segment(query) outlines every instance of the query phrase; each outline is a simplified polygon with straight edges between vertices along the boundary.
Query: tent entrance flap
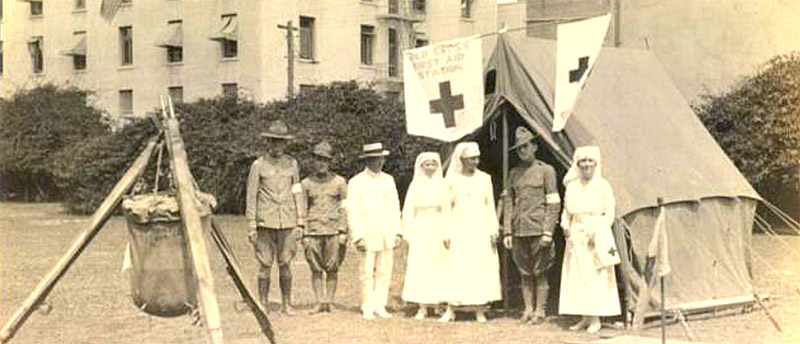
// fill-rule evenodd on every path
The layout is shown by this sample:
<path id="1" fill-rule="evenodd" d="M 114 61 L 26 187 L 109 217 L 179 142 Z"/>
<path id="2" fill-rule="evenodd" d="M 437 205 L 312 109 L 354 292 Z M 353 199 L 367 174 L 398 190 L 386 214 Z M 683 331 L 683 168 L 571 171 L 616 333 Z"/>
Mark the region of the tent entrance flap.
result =
<path id="1" fill-rule="evenodd" d="M 481 151 L 479 169 L 491 175 L 493 181 L 495 198 L 499 199 L 506 177 L 503 164 L 504 155 L 503 148 L 503 137 L 504 131 L 508 136 L 508 147 L 514 146 L 515 140 L 514 133 L 517 127 L 522 126 L 531 129 L 526 120 L 509 103 L 505 103 L 491 116 L 487 116 L 483 126 L 468 138 L 478 143 Z M 501 279 L 503 283 L 503 307 L 511 309 L 522 307 L 523 301 L 520 286 L 520 276 L 512 259 L 504 258 L 512 256 L 510 251 L 500 246 L 501 268 Z M 560 283 L 561 264 L 564 248 L 564 241 L 560 230 L 556 229 L 554 240 L 556 251 L 556 260 L 553 267 L 547 274 L 548 282 L 550 286 L 549 305 L 548 313 L 557 314 L 558 291 Z M 562 163 L 558 153 L 547 143 L 537 140 L 538 144 L 536 158 L 554 167 L 556 171 L 556 180 L 562 180 L 568 167 L 567 163 Z M 520 164 L 520 160 L 514 149 L 506 153 L 508 170 Z M 560 194 L 564 192 L 563 185 L 557 182 Z M 505 116 L 507 127 L 503 130 L 503 120 Z M 504 223 L 507 217 L 503 216 L 504 226 L 509 224 Z"/>

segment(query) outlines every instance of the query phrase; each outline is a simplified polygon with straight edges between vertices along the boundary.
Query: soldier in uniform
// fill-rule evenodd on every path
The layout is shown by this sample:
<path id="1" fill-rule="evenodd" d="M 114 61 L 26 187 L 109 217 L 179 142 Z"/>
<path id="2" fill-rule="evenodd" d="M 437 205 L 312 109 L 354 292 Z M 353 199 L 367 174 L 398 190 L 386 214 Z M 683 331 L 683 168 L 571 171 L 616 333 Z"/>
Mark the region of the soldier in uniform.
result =
<path id="1" fill-rule="evenodd" d="M 287 315 L 292 315 L 291 300 L 292 277 L 290 267 L 290 263 L 296 252 L 296 242 L 300 237 L 304 223 L 300 201 L 302 189 L 300 184 L 298 162 L 292 157 L 283 153 L 288 141 L 294 138 L 285 124 L 279 120 L 274 122 L 260 135 L 266 148 L 266 153 L 253 162 L 249 174 L 247 188 L 246 213 L 249 230 L 248 236 L 255 249 L 257 259 L 260 265 L 258 276 L 258 289 L 262 305 L 267 309 L 270 284 L 270 273 L 273 262 L 277 259 L 279 270 L 279 281 L 282 298 L 282 311 Z"/>
<path id="2" fill-rule="evenodd" d="M 521 162 L 509 171 L 509 184 L 510 188 L 512 228 L 503 228 L 503 245 L 512 251 L 512 257 L 520 273 L 522 294 L 525 305 L 525 309 L 520 322 L 524 323 L 539 324 L 545 320 L 549 288 L 546 273 L 554 263 L 555 251 L 552 242 L 553 233 L 560 208 L 560 199 L 556 185 L 556 174 L 554 168 L 546 163 L 536 159 L 537 144 L 534 135 L 525 127 L 518 127 L 516 132 L 517 143 L 510 149 L 516 150 Z"/>
<path id="3" fill-rule="evenodd" d="M 315 295 L 316 305 L 311 313 L 330 312 L 338 281 L 338 269 L 344 260 L 348 235 L 345 208 L 345 204 L 347 192 L 347 183 L 344 178 L 332 172 L 329 168 L 333 153 L 333 149 L 328 142 L 321 142 L 313 148 L 314 162 L 314 170 L 312 174 L 301 181 L 305 202 L 306 226 L 303 236 L 303 243 L 306 258 L 311 269 L 312 277 L 312 288 Z M 325 282 L 323 285 L 323 275 L 325 275 Z"/>

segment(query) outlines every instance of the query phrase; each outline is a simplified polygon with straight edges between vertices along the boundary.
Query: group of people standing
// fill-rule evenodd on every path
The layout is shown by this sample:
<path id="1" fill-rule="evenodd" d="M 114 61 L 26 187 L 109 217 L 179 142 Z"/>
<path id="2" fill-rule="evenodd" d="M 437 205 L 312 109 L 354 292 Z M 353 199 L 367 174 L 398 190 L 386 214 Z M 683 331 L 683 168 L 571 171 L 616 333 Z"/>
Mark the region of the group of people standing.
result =
<path id="1" fill-rule="evenodd" d="M 297 161 L 282 152 L 287 142 L 293 138 L 285 124 L 277 120 L 262 134 L 267 152 L 253 163 L 248 180 L 246 213 L 252 242 L 259 262 L 258 289 L 261 303 L 267 305 L 271 265 L 277 259 L 283 312 L 292 315 L 290 261 L 295 256 L 296 241 L 301 240 L 311 272 L 316 304 L 312 312 L 330 312 L 337 284 L 337 271 L 344 258 L 349 241 L 359 252 L 359 278 L 362 298 L 361 311 L 364 319 L 393 317 L 386 309 L 393 264 L 393 249 L 403 241 L 409 244 L 407 266 L 402 295 L 403 300 L 419 304 L 416 319 L 426 318 L 429 309 L 447 304 L 439 322 L 455 321 L 454 308 L 474 312 L 477 322 L 485 322 L 488 303 L 502 299 L 497 245 L 509 248 L 521 276 L 521 286 L 525 308 L 520 322 L 536 324 L 544 321 L 549 288 L 546 273 L 555 260 L 553 236 L 561 206 L 554 167 L 536 159 L 536 136 L 522 126 L 516 130 L 516 143 L 511 149 L 517 152 L 521 163 L 509 172 L 509 186 L 501 196 L 512 203 L 496 207 L 491 177 L 478 169 L 480 150 L 476 142 L 462 142 L 455 147 L 446 174 L 439 153 L 425 152 L 416 157 L 413 177 L 401 209 L 394 178 L 381 170 L 389 153 L 380 143 L 365 144 L 361 156 L 365 169 L 347 181 L 330 170 L 334 147 L 323 141 L 313 148 L 314 161 L 312 174 L 300 181 Z M 616 257 L 611 227 L 614 217 L 613 191 L 600 173 L 600 156 L 598 147 L 581 147 L 576 150 L 574 160 L 564 180 L 566 189 L 560 223 L 567 242 L 563 265 L 559 313 L 584 315 L 583 319 L 570 329 L 600 330 L 599 316 L 619 315 L 620 310 L 613 267 L 620 260 Z M 510 209 L 512 228 L 500 228 L 498 219 L 504 209 Z"/>

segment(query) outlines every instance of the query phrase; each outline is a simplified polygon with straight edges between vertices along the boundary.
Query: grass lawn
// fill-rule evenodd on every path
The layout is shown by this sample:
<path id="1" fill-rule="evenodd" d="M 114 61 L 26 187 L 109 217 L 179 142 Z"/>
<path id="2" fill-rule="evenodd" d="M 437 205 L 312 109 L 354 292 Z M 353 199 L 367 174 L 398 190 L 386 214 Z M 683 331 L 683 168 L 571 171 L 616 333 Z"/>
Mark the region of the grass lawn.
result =
<path id="1" fill-rule="evenodd" d="M 488 324 L 477 324 L 469 314 L 459 314 L 459 322 L 439 324 L 433 316 L 423 321 L 413 320 L 413 308 L 404 306 L 399 298 L 405 267 L 405 246 L 396 250 L 390 302 L 396 316 L 391 319 L 362 320 L 358 308 L 357 253 L 351 249 L 340 272 L 339 289 L 333 314 L 307 315 L 313 304 L 309 268 L 300 253 L 293 262 L 295 317 L 278 315 L 280 295 L 277 280 L 277 271 L 273 271 L 270 318 L 281 343 L 564 343 L 596 340 L 600 336 L 566 331 L 562 328 L 570 319 L 557 319 L 537 327 L 517 325 L 518 314 L 491 314 Z M 128 276 L 120 272 L 128 230 L 122 217 L 113 217 L 48 297 L 53 310 L 48 316 L 36 311 L 10 343 L 206 343 L 204 329 L 192 326 L 190 317 L 160 318 L 141 313 L 132 303 Z M 0 323 L 5 323 L 39 281 L 52 267 L 80 232 L 88 226 L 89 218 L 64 214 L 58 204 L 0 203 Z M 708 342 L 747 343 L 800 343 L 800 291 L 795 290 L 800 284 L 800 237 L 785 237 L 788 247 L 771 238 L 755 235 L 754 244 L 766 261 L 754 260 L 758 291 L 783 295 L 780 299 L 768 302 L 768 306 L 784 329 L 784 333 L 776 332 L 762 311 L 689 321 L 696 340 Z M 215 247 L 208 246 L 226 343 L 266 343 L 249 311 L 237 311 L 238 294 L 224 269 L 223 262 Z M 236 252 L 246 278 L 254 291 L 257 264 L 246 238 L 244 218 L 239 216 L 219 216 L 218 220 Z M 605 329 L 601 333 L 611 335 L 625 333 L 651 337 L 661 336 L 658 329 L 628 332 Z M 668 338 L 686 340 L 679 324 L 667 327 Z"/>

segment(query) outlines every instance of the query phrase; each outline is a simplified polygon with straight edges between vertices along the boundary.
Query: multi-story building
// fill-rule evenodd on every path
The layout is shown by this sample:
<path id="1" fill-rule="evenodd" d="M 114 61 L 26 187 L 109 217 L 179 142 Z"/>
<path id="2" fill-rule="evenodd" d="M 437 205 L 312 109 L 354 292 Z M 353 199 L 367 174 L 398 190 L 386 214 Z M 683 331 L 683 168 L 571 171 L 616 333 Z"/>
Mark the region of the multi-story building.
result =
<path id="1" fill-rule="evenodd" d="M 498 22 L 512 27 L 528 25 L 528 35 L 540 38 L 555 39 L 556 21 L 587 17 L 609 12 L 613 14 L 604 45 L 618 47 L 650 50 L 658 59 L 684 97 L 691 103 L 701 102 L 703 94 L 717 94 L 736 84 L 743 76 L 756 74 L 762 64 L 777 55 L 800 50 L 800 35 L 796 34 L 797 20 L 800 9 L 800 1 L 704 0 L 676 0 L 664 1 L 642 0 L 498 0 Z"/>
<path id="2" fill-rule="evenodd" d="M 498 0 L 498 24 L 513 27 L 526 27 L 526 34 L 533 37 L 556 40 L 556 23 L 594 16 L 612 12 L 612 21 L 608 29 L 604 45 L 611 46 L 620 46 L 619 26 L 620 12 L 623 0 Z"/>
<path id="3" fill-rule="evenodd" d="M 177 101 L 187 101 L 228 93 L 263 101 L 284 97 L 288 92 L 289 41 L 286 26 L 291 21 L 294 57 L 293 90 L 300 91 L 308 85 L 355 79 L 391 94 L 398 94 L 402 88 L 402 51 L 408 48 L 460 37 L 497 30 L 497 0 L 268 0 L 112 0 L 105 3 L 120 3 L 113 15 L 101 15 L 102 0 L 65 0 L 53 1 L 31 0 L 2 1 L 0 25 L 0 96 L 7 96 L 19 89 L 30 88 L 43 83 L 69 84 L 94 91 L 94 102 L 114 118 L 143 114 L 158 107 L 160 94 L 169 94 Z"/>

